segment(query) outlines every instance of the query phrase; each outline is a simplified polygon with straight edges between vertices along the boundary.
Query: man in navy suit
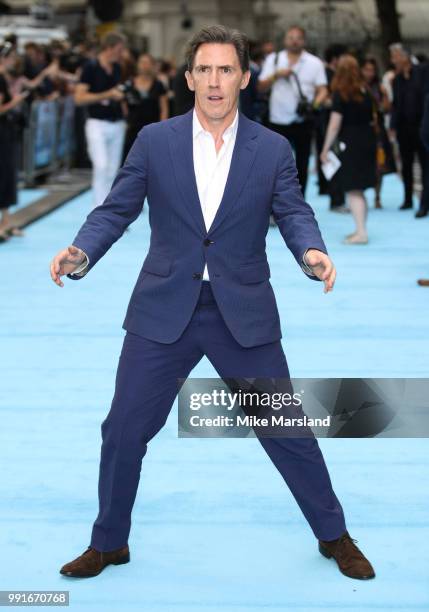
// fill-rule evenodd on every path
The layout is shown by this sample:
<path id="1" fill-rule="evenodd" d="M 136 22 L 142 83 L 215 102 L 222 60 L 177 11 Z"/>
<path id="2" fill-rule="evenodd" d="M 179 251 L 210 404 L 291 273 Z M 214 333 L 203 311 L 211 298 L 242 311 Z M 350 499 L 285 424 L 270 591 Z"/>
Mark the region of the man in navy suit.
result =
<path id="1" fill-rule="evenodd" d="M 285 138 L 255 123 L 237 112 L 239 93 L 249 82 L 248 40 L 243 33 L 220 26 L 211 26 L 197 33 L 189 43 L 187 80 L 189 88 L 195 92 L 195 108 L 186 114 L 146 127 L 141 131 L 103 204 L 90 213 L 70 246 L 59 253 L 50 264 L 53 282 L 62 287 L 61 275 L 74 279 L 84 277 L 138 216 L 147 197 L 151 230 L 150 247 L 134 288 L 123 325 L 126 333 L 117 371 L 115 391 L 111 408 L 101 426 L 102 436 L 99 483 L 99 509 L 87 551 L 60 569 L 63 575 L 77 577 L 98 575 L 106 565 L 129 562 L 128 540 L 131 524 L 131 514 L 138 486 L 142 459 L 148 443 L 164 424 L 177 395 L 178 379 L 185 379 L 205 354 L 222 378 L 247 377 L 289 378 L 289 371 L 281 343 L 280 323 L 265 250 L 265 239 L 272 214 L 289 249 L 310 279 L 323 280 L 325 292 L 332 291 L 336 272 L 327 252 L 311 207 L 303 200 L 291 147 Z M 319 542 L 320 553 L 335 558 L 342 572 L 353 578 L 370 578 L 375 575 L 372 566 L 355 545 L 346 528 L 342 507 L 335 493 L 315 436 L 304 438 L 258 438 L 291 491 Z"/>

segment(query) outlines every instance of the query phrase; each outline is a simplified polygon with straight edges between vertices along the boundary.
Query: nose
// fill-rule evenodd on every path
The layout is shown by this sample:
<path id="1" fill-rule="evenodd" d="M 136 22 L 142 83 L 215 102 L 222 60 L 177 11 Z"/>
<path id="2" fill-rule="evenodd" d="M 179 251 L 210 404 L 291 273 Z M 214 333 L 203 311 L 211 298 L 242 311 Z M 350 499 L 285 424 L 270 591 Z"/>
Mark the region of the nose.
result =
<path id="1" fill-rule="evenodd" d="M 216 70 L 212 70 L 209 74 L 209 82 L 208 80 L 209 87 L 214 88 L 220 87 L 219 86 L 219 78 L 218 71 Z"/>

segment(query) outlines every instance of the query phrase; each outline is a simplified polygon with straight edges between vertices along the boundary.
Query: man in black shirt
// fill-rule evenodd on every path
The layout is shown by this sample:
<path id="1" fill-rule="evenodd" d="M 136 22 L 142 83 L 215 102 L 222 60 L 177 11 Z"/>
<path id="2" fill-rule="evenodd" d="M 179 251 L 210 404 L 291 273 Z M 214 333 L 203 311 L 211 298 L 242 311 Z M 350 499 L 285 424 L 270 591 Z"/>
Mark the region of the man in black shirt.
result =
<path id="1" fill-rule="evenodd" d="M 87 105 L 88 116 L 85 125 L 85 131 L 89 156 L 93 167 L 93 177 L 92 181 L 94 206 L 101 205 L 109 192 L 113 181 L 121 163 L 125 132 L 125 124 L 122 106 L 124 94 L 117 88 L 121 81 L 121 71 L 119 62 L 125 46 L 125 40 L 123 36 L 117 33 L 109 33 L 102 40 L 100 52 L 95 60 L 90 60 L 84 67 L 80 81 L 76 88 L 75 101 L 77 105 Z"/>
<path id="2" fill-rule="evenodd" d="M 423 111 L 423 71 L 421 66 L 412 63 L 410 54 L 400 43 L 390 45 L 391 60 L 397 72 L 392 84 L 393 92 L 393 98 L 391 118 L 391 128 L 396 134 L 400 153 L 405 194 L 405 200 L 399 209 L 403 210 L 413 208 L 413 165 L 415 154 L 417 153 L 423 180 L 426 170 L 425 150 L 419 134 Z M 425 216 L 420 213 L 423 207 L 423 202 L 416 216 Z"/>

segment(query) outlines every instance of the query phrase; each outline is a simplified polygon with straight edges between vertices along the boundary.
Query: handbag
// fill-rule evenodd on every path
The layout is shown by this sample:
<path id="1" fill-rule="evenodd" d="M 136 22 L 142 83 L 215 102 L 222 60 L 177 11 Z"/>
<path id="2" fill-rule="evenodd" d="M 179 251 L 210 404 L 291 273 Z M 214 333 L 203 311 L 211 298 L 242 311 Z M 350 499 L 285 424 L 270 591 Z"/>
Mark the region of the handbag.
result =
<path id="1" fill-rule="evenodd" d="M 382 175 L 397 172 L 392 146 L 390 142 L 383 122 L 378 109 L 376 101 L 371 91 L 368 89 L 372 104 L 373 126 L 376 137 L 376 164 L 377 172 Z"/>
<path id="2" fill-rule="evenodd" d="M 298 89 L 299 99 L 296 111 L 298 115 L 302 118 L 307 121 L 313 120 L 315 116 L 315 111 L 313 105 L 305 95 L 303 94 L 300 82 L 297 74 L 293 70 L 290 75 L 294 77 Z"/>

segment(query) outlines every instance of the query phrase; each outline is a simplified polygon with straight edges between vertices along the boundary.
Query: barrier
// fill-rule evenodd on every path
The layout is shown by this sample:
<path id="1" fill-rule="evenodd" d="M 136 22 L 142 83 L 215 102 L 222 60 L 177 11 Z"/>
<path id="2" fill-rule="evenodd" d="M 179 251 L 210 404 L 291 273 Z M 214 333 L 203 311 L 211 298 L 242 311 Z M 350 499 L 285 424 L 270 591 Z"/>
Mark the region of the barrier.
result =
<path id="1" fill-rule="evenodd" d="M 38 176 L 52 173 L 62 168 L 69 169 L 70 167 L 75 146 L 74 137 L 74 103 L 72 95 L 49 101 L 34 101 L 30 107 L 28 125 L 23 129 L 22 152 L 22 168 L 20 177 L 26 186 L 32 186 Z"/>

